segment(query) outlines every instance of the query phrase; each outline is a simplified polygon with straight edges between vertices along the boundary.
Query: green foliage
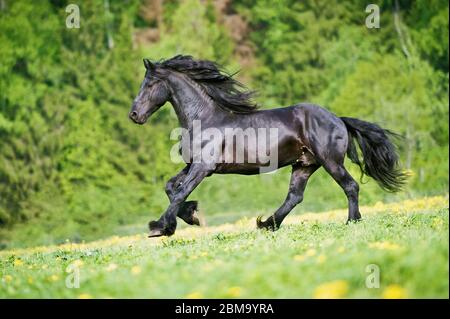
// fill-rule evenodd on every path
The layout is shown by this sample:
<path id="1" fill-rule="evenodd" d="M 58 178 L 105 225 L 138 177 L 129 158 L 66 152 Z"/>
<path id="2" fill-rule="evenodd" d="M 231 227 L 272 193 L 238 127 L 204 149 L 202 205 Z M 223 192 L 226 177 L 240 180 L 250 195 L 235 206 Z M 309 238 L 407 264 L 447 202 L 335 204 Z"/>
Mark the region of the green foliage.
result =
<path id="1" fill-rule="evenodd" d="M 165 152 L 167 148 L 164 144 L 149 140 L 147 136 L 154 136 L 157 141 L 165 138 L 164 130 L 157 126 L 144 128 L 144 132 L 129 123 L 127 113 L 139 84 L 140 59 L 138 53 L 132 50 L 130 16 L 137 7 L 137 1 L 125 8 L 117 4 L 110 7 L 112 13 L 96 14 L 105 10 L 102 2 L 82 5 L 82 28 L 69 30 L 64 27 L 64 10 L 52 14 L 49 3 L 32 9 L 26 2 L 8 3 L 1 28 L 10 32 L 3 33 L 5 48 L 19 48 L 8 55 L 10 62 L 4 64 L 1 86 L 5 88 L 1 101 L 2 115 L 2 163 L 0 167 L 1 189 L 0 222 L 7 227 L 23 221 L 16 229 L 15 239 L 30 242 L 37 238 L 46 238 L 50 241 L 63 241 L 67 238 L 88 238 L 111 232 L 111 227 L 132 221 L 130 212 L 138 213 L 150 208 L 144 201 L 169 173 L 157 166 L 159 176 L 147 174 L 149 163 L 156 162 L 157 154 Z M 24 19 L 24 28 L 17 28 L 16 16 Z M 154 201 L 152 207 L 161 210 L 164 204 Z M 107 39 L 108 33 L 113 35 L 113 49 Z M 115 22 L 109 31 L 104 30 L 109 27 L 111 18 Z M 28 47 L 22 48 L 20 43 L 26 43 Z M 46 21 L 39 25 L 38 20 Z"/>
<path id="2" fill-rule="evenodd" d="M 144 49 L 144 53 L 149 57 L 158 60 L 162 57 L 171 57 L 177 54 L 189 54 L 199 58 L 213 60 L 223 64 L 229 63 L 233 49 L 232 43 L 223 27 L 216 23 L 215 14 L 209 1 L 206 6 L 200 5 L 199 0 L 187 0 L 181 2 L 171 17 L 171 24 L 164 24 L 161 28 L 160 41 Z"/>
<path id="3" fill-rule="evenodd" d="M 26 1 L 4 0 L 0 13 L 0 237 L 3 246 L 93 239 L 113 233 L 143 230 L 147 221 L 160 215 L 168 203 L 163 190 L 165 182 L 183 166 L 169 161 L 169 152 L 174 142 L 169 139 L 170 130 L 178 125 L 171 105 L 166 105 L 144 126 L 135 126 L 126 117 L 144 73 L 141 58 L 162 59 L 181 53 L 217 61 L 232 71 L 240 69 L 239 47 L 242 43 L 234 38 L 223 18 L 228 14 L 239 14 L 247 21 L 250 33 L 241 35 L 253 50 L 253 63 L 246 65 L 246 73 L 251 75 L 249 86 L 260 90 L 258 101 L 267 108 L 308 101 L 323 105 L 341 116 L 353 116 L 376 122 L 406 136 L 400 147 L 402 164 L 413 173 L 407 192 L 397 195 L 385 194 L 371 181 L 361 187 L 361 203 L 368 204 L 381 200 L 444 192 L 448 187 L 448 3 L 442 0 L 424 1 L 381 1 L 381 29 L 368 29 L 364 26 L 366 1 L 304 1 L 234 0 L 228 9 L 219 12 L 214 1 L 184 0 L 162 2 L 161 16 L 148 20 L 143 13 L 152 1 L 128 0 L 124 2 L 99 0 L 80 3 L 81 29 L 65 28 L 65 3 L 61 1 L 42 1 L 31 5 Z M 276 174 L 260 176 L 214 176 L 206 181 L 192 194 L 211 223 L 219 223 L 277 207 L 285 198 L 289 177 L 289 167 Z M 320 169 L 312 178 L 298 211 L 345 207 L 346 201 L 341 189 Z M 136 41 L 136 31 L 145 31 L 149 26 L 158 32 L 157 41 Z M 349 164 L 352 175 L 359 176 L 358 168 Z"/>
<path id="4" fill-rule="evenodd" d="M 449 10 L 447 2 L 439 0 L 431 1 L 414 1 L 411 12 L 407 18 L 409 23 L 412 27 L 412 36 L 422 56 L 437 69 L 444 73 L 448 73 L 449 67 L 448 60 L 449 62 Z"/>
<path id="5" fill-rule="evenodd" d="M 256 45 L 256 55 L 260 58 L 262 66 L 254 72 L 259 84 L 264 86 L 264 97 L 268 98 L 283 104 L 303 100 L 312 96 L 323 90 L 326 84 L 326 75 L 322 70 L 325 62 L 321 53 L 327 46 L 330 40 L 336 37 L 340 25 L 344 25 L 349 21 L 352 12 L 348 7 L 347 3 L 336 1 L 282 1 L 274 2 L 269 0 L 255 1 L 237 1 L 243 13 L 250 21 L 251 27 L 257 31 L 250 35 L 252 40 Z"/>
<path id="6" fill-rule="evenodd" d="M 8 8 L 8 12 L 1 12 L 0 27 L 1 31 L 0 36 L 0 53 L 3 57 L 0 69 L 0 137 L 1 141 L 0 158 L 0 225 L 25 220 L 27 213 L 25 209 L 26 201 L 30 195 L 39 190 L 43 180 L 49 179 L 53 160 L 51 152 L 55 149 L 56 140 L 60 137 L 60 133 L 52 128 L 51 122 L 56 118 L 52 116 L 56 107 L 52 105 L 43 105 L 43 101 L 51 94 L 48 89 L 51 84 L 57 85 L 61 78 L 61 70 L 48 67 L 56 60 L 61 48 L 59 39 L 54 40 L 52 35 L 58 27 L 56 17 L 52 16 L 46 17 L 46 13 L 51 9 L 49 5 L 45 4 L 35 9 L 25 3 L 15 3 Z"/>

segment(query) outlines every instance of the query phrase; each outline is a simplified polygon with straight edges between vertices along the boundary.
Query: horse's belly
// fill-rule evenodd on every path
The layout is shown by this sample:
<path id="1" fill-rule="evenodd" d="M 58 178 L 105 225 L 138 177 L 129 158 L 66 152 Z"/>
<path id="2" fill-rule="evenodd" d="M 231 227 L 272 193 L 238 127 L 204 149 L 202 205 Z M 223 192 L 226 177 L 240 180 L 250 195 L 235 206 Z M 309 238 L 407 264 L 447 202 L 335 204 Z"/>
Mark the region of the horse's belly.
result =
<path id="1" fill-rule="evenodd" d="M 272 167 L 270 166 L 266 166 L 254 164 L 244 163 L 223 163 L 216 166 L 214 173 L 219 174 L 234 174 L 251 175 L 255 175 L 270 172 L 277 169 L 290 164 L 282 165 L 284 166 L 277 165 Z"/>
<path id="2" fill-rule="evenodd" d="M 287 136 L 279 140 L 278 143 L 267 148 L 271 151 L 261 153 L 257 152 L 256 148 L 249 147 L 244 149 L 244 152 L 240 155 L 223 153 L 222 161 L 216 165 L 215 173 L 224 174 L 243 174 L 250 175 L 263 173 L 273 171 L 289 165 L 297 165 L 308 166 L 317 164 L 315 157 L 308 148 L 307 148 L 296 138 Z"/>

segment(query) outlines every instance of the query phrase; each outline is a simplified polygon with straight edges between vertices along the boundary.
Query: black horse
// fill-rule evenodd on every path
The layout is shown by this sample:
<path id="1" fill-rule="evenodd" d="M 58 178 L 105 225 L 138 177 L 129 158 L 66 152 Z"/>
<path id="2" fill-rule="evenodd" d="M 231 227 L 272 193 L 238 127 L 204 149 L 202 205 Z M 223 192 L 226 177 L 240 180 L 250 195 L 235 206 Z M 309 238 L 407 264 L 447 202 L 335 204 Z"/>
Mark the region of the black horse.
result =
<path id="1" fill-rule="evenodd" d="M 272 216 L 264 221 L 257 219 L 257 227 L 274 230 L 279 228 L 283 220 L 294 207 L 301 202 L 308 179 L 321 165 L 343 189 L 348 199 L 349 210 L 348 221 L 358 221 L 361 217 L 358 205 L 359 186 L 343 165 L 346 153 L 351 161 L 359 165 L 363 173 L 375 179 L 382 188 L 388 191 L 399 191 L 407 178 L 398 167 L 398 157 L 395 147 L 389 139 L 394 133 L 384 129 L 375 124 L 348 117 L 338 117 L 325 109 L 315 105 L 302 103 L 287 107 L 267 110 L 258 110 L 252 99 L 253 94 L 231 76 L 222 71 L 216 63 L 203 60 L 195 60 L 190 56 L 178 55 L 170 59 L 154 63 L 144 58 L 146 73 L 138 94 L 133 103 L 129 116 L 136 124 L 144 124 L 152 114 L 168 101 L 173 105 L 180 124 L 192 139 L 195 139 L 195 122 L 200 121 L 202 132 L 213 127 L 226 136 L 225 129 L 267 129 L 276 128 L 278 133 L 275 146 L 269 144 L 268 149 L 278 154 L 276 165 L 272 169 L 292 165 L 292 171 L 288 194 L 284 202 Z M 225 141 L 217 138 L 200 142 L 200 150 L 209 149 L 219 150 L 212 160 L 194 161 L 195 153 L 193 143 L 181 143 L 181 150 L 190 154 L 184 157 L 186 167 L 168 181 L 165 189 L 170 201 L 170 205 L 160 219 L 149 223 L 150 237 L 173 235 L 177 226 L 176 215 L 192 226 L 200 224 L 196 215 L 197 201 L 185 201 L 191 192 L 199 185 L 204 178 L 216 173 L 259 174 L 262 168 L 268 165 L 260 156 L 253 157 L 252 161 L 248 160 L 258 147 L 249 143 L 242 145 L 242 140 L 233 139 L 234 147 L 243 147 L 245 161 L 237 161 L 235 155 L 232 161 L 224 161 Z M 359 159 L 355 141 L 360 145 L 363 161 Z"/>

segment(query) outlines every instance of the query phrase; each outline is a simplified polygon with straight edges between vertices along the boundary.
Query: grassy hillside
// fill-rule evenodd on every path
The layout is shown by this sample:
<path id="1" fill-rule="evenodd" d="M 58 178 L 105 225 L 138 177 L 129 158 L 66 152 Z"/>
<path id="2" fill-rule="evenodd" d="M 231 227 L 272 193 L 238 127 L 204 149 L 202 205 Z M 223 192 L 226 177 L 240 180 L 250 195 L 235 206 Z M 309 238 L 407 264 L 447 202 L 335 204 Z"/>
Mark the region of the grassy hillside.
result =
<path id="1" fill-rule="evenodd" d="M 362 207 L 364 221 L 345 226 L 346 211 L 340 210 L 290 216 L 280 230 L 275 233 L 255 230 L 255 219 L 243 219 L 236 223 L 203 228 L 183 227 L 172 238 L 147 239 L 145 234 L 125 237 L 117 237 L 93 242 L 12 250 L 0 252 L 0 298 L 17 297 L 124 298 L 134 297 L 147 298 L 177 297 L 194 298 L 278 297 L 351 298 L 388 298 L 449 297 L 449 246 L 448 229 L 448 195 L 388 204 L 379 203 L 370 207 Z M 374 270 L 379 270 L 380 288 L 367 288 L 366 281 Z M 73 271 L 79 269 L 79 288 L 66 288 L 66 281 L 72 282 Z"/>

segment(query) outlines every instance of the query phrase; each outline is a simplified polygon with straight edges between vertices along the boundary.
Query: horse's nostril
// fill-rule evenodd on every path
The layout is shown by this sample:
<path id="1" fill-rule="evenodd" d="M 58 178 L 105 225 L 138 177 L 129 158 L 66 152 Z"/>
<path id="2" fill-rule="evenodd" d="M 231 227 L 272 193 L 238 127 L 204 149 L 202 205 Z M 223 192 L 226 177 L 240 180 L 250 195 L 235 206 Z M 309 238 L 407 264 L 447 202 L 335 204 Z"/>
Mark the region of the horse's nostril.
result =
<path id="1" fill-rule="evenodd" d="M 132 119 L 136 119 L 137 117 L 137 112 L 136 111 L 132 111 L 131 113 L 130 111 L 129 117 Z"/>

